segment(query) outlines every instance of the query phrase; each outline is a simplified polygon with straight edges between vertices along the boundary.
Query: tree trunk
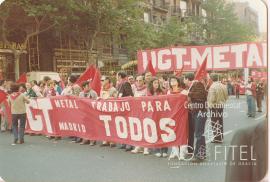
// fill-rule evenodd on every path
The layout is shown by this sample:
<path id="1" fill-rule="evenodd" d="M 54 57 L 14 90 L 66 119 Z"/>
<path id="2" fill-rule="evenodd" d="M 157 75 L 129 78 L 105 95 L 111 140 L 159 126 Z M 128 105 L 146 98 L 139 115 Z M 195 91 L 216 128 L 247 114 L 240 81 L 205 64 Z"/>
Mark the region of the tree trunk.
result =
<path id="1" fill-rule="evenodd" d="M 93 35 L 90 40 L 91 42 L 89 50 L 89 53 L 91 57 L 89 61 L 88 59 L 88 64 L 92 64 L 91 63 L 93 59 L 92 53 L 94 45 L 94 44 L 96 41 L 97 36 L 100 30 L 100 23 L 98 18 L 96 25 L 96 29 L 93 34 Z M 98 49 L 97 51 L 97 58 L 98 56 Z"/>
<path id="2" fill-rule="evenodd" d="M 15 73 L 15 80 L 17 80 L 19 78 L 20 74 L 19 63 L 20 65 L 20 56 L 22 52 L 21 51 L 13 50 L 14 56 L 15 70 L 14 69 Z"/>

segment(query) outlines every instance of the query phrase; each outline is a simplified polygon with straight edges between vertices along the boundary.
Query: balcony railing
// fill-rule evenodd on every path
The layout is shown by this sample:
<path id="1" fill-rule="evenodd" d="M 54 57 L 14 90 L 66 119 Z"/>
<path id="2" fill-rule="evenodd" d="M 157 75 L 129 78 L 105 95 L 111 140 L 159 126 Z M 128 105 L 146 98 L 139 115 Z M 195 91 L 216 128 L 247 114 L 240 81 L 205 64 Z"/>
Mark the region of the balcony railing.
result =
<path id="1" fill-rule="evenodd" d="M 161 10 L 168 11 L 169 9 L 169 5 L 163 1 L 161 0 L 159 1 L 153 1 L 153 7 Z"/>
<path id="2" fill-rule="evenodd" d="M 170 6 L 171 17 L 172 16 L 181 16 L 181 11 L 180 7 L 176 6 Z"/>
<path id="3" fill-rule="evenodd" d="M 194 12 L 193 14 L 192 10 L 188 9 L 181 9 L 181 17 L 185 17 L 194 16 Z"/>

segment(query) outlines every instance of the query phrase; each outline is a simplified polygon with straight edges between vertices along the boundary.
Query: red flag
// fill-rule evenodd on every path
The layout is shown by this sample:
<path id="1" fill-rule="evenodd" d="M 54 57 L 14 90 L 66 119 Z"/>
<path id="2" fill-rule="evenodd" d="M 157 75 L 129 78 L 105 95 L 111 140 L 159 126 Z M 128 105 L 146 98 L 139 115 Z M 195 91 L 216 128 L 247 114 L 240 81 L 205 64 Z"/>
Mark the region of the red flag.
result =
<path id="1" fill-rule="evenodd" d="M 181 69 L 179 69 L 175 70 L 174 75 L 178 77 L 180 77 L 182 75 L 184 66 L 184 64 Z"/>
<path id="2" fill-rule="evenodd" d="M 207 56 L 197 71 L 195 76 L 194 80 L 200 80 L 207 76 L 206 65 L 207 67 Z"/>
<path id="3" fill-rule="evenodd" d="M 152 73 L 152 76 L 156 76 L 156 72 L 154 68 L 153 67 L 152 62 L 150 59 L 148 62 L 148 67 L 147 65 L 148 71 Z"/>
<path id="4" fill-rule="evenodd" d="M 0 104 L 7 99 L 7 93 L 5 91 L 1 90 L 0 91 Z"/>
<path id="5" fill-rule="evenodd" d="M 90 87 L 94 90 L 95 90 L 99 97 L 100 94 L 101 88 L 101 75 L 99 70 L 97 69 L 95 69 L 95 74 L 93 79 L 90 83 Z"/>
<path id="6" fill-rule="evenodd" d="M 19 79 L 15 82 L 17 83 L 26 83 L 27 81 L 26 73 L 22 73 L 24 74 L 20 75 Z"/>
<path id="7" fill-rule="evenodd" d="M 76 84 L 81 85 L 82 82 L 89 80 L 94 78 L 95 72 L 95 67 L 96 66 L 92 65 L 90 66 L 89 66 L 85 72 L 80 76 L 76 82 Z"/>

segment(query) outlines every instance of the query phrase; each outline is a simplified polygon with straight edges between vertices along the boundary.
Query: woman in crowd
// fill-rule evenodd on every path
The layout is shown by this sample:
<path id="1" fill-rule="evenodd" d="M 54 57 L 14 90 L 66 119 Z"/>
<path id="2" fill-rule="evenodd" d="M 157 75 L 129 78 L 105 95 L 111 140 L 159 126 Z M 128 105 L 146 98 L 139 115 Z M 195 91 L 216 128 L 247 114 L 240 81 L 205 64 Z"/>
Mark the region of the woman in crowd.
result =
<path id="1" fill-rule="evenodd" d="M 43 96 L 41 97 L 44 97 L 46 85 L 43 81 L 40 81 L 38 85 L 39 85 L 41 95 Z"/>
<path id="2" fill-rule="evenodd" d="M 89 85 L 89 83 L 90 82 L 86 81 L 82 83 L 82 87 L 83 91 L 81 93 L 80 91 L 79 97 L 94 99 L 94 100 L 97 99 L 98 96 L 96 92 L 92 89 L 91 88 Z M 80 145 L 84 145 L 91 144 L 89 145 L 94 146 L 96 142 L 94 141 L 89 142 L 91 141 L 87 139 L 82 139 L 82 143 L 81 141 Z"/>
<path id="3" fill-rule="evenodd" d="M 61 95 L 62 91 L 63 91 L 61 86 L 60 85 L 60 80 L 58 83 L 55 79 L 54 81 L 55 85 L 56 92 L 57 90 L 58 95 Z"/>
<path id="4" fill-rule="evenodd" d="M 153 77 L 148 84 L 148 91 L 147 95 L 150 96 L 152 96 L 165 95 L 164 90 L 163 90 L 161 85 L 159 79 L 155 77 Z M 156 149 L 156 151 L 155 156 L 160 157 L 166 157 L 168 156 L 167 151 L 168 153 L 168 148 L 166 147 L 162 148 L 160 148 Z"/>
<path id="5" fill-rule="evenodd" d="M 68 95 L 79 96 L 80 92 L 81 92 L 81 88 L 76 82 L 78 77 L 74 75 L 70 75 L 68 79 L 68 81 L 67 85 L 63 90 L 61 94 L 62 95 L 66 96 Z M 81 141 L 81 139 L 77 137 L 71 136 L 72 140 L 71 143 L 80 143 Z"/>
<path id="6" fill-rule="evenodd" d="M 183 78 L 180 78 L 173 76 L 171 78 L 170 76 L 169 83 L 170 89 L 167 94 L 180 94 L 187 95 L 188 93 L 187 89 L 186 91 L 186 86 Z M 185 146 L 180 146 L 180 149 L 179 146 L 174 146 L 173 148 L 172 146 L 172 150 L 171 154 L 169 158 L 174 158 L 179 156 L 180 161 L 181 160 L 184 159 L 185 152 L 186 148 Z"/>
<path id="7" fill-rule="evenodd" d="M 32 90 L 36 93 L 37 97 L 43 97 L 43 94 L 42 96 L 40 88 L 36 80 L 33 80 L 29 83 L 31 83 L 32 89 Z"/>
<path id="8" fill-rule="evenodd" d="M 59 95 L 56 89 L 55 82 L 53 80 L 49 80 L 47 83 L 48 86 L 46 90 L 45 88 L 44 96 L 46 97 L 57 96 Z"/>
<path id="9" fill-rule="evenodd" d="M 36 98 L 37 96 L 37 95 L 33 89 L 32 90 L 32 86 L 31 83 L 27 83 L 25 84 L 26 88 L 26 96 L 29 98 Z"/>
<path id="10" fill-rule="evenodd" d="M 20 92 L 26 95 L 26 90 L 27 90 L 25 85 L 26 84 L 22 83 L 20 84 L 19 85 L 19 92 Z"/>
<path id="11" fill-rule="evenodd" d="M 44 93 L 44 97 L 48 97 L 57 96 L 59 95 L 55 88 L 55 82 L 52 80 L 47 80 L 46 83 L 47 83 L 47 87 L 45 87 Z M 50 139 L 55 138 L 55 140 L 58 140 L 62 138 L 58 136 L 46 136 Z"/>

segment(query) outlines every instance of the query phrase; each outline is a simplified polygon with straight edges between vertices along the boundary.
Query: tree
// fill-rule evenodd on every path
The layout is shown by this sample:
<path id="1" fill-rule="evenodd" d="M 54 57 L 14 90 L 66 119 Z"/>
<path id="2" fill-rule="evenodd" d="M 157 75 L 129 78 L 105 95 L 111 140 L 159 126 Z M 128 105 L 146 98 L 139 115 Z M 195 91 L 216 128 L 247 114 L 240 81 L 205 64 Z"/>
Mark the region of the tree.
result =
<path id="1" fill-rule="evenodd" d="M 164 24 L 159 32 L 159 46 L 164 47 L 177 44 L 184 44 L 188 41 L 187 40 L 186 34 L 187 36 L 186 28 L 186 24 L 182 22 L 177 18 L 174 18 L 174 17 L 170 19 L 169 20 L 168 22 Z"/>
<path id="2" fill-rule="evenodd" d="M 65 18 L 65 15 L 61 12 L 68 8 L 65 8 L 70 0 L 65 1 L 63 0 L 58 0 L 53 3 L 49 0 L 6 0 L 0 7 L 1 8 L 0 19 L 2 20 L 1 27 L 1 33 L 3 41 L 8 44 L 12 42 L 20 43 L 26 47 L 26 45 L 30 46 L 29 41 L 32 37 L 35 37 L 44 32 L 51 30 Z M 24 50 L 13 50 L 15 58 L 15 64 L 17 68 L 16 73 L 19 74 L 18 65 L 19 58 L 22 53 L 26 53 L 26 51 Z M 37 37 L 36 49 L 37 51 L 37 58 L 39 62 L 39 41 Z M 28 66 L 32 67 L 35 66 L 31 64 Z M 33 69 L 39 69 L 38 67 Z M 20 35 L 18 39 L 18 34 Z M 18 75 L 15 76 L 18 77 Z"/>
<path id="3" fill-rule="evenodd" d="M 7 36 L 7 20 L 9 16 L 10 8 L 11 10 L 12 3 L 9 2 L 11 1 L 5 1 L 1 4 L 0 9 L 0 14 L 1 30 L 0 28 L 1 35 L 1 39 L 2 39 L 4 43 L 8 43 Z"/>
<path id="4" fill-rule="evenodd" d="M 195 31 L 202 37 L 203 37 L 206 44 L 218 44 L 236 42 L 249 41 L 253 41 L 256 35 L 254 29 L 250 26 L 246 24 L 239 21 L 233 10 L 233 4 L 225 3 L 225 0 L 208 0 L 203 2 L 201 7 L 206 11 L 207 15 L 206 17 L 201 16 L 199 17 L 192 17 L 192 21 L 197 23 L 193 28 L 195 27 Z"/>

